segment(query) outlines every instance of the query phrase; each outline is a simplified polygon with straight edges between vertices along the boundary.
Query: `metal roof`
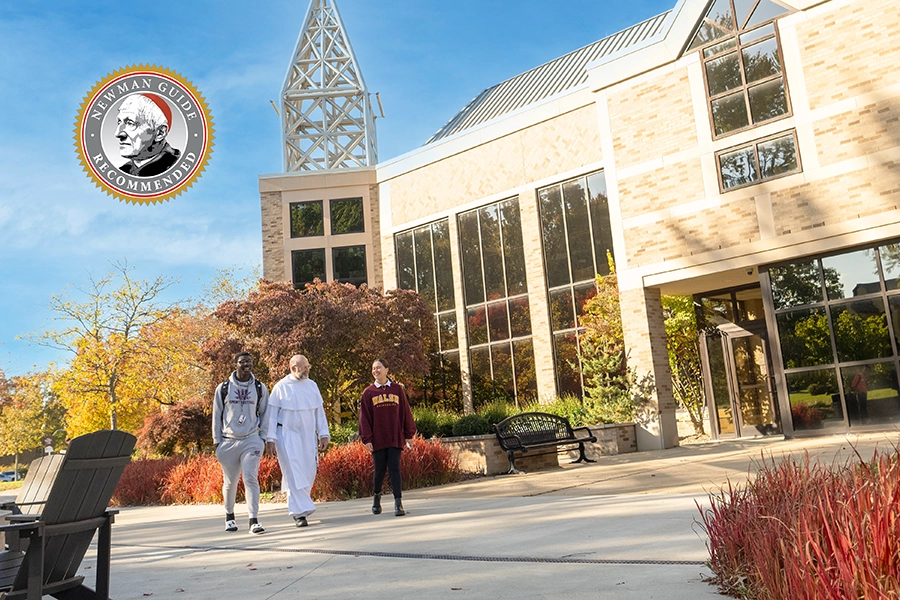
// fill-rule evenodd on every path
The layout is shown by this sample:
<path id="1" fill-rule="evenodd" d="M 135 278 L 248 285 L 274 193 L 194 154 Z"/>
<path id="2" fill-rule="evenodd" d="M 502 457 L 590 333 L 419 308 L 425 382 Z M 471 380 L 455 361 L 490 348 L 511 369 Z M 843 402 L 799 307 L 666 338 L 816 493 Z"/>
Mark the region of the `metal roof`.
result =
<path id="1" fill-rule="evenodd" d="M 657 16 L 567 54 L 489 88 L 483 91 L 426 142 L 427 145 L 582 84 L 587 81 L 586 64 L 639 43 L 659 33 L 670 11 Z"/>

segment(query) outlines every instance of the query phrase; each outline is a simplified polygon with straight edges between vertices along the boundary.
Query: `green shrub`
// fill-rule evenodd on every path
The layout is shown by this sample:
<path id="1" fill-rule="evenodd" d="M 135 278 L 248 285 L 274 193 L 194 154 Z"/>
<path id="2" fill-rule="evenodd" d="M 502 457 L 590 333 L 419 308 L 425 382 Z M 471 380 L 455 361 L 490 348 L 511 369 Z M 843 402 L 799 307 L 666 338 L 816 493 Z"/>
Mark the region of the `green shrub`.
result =
<path id="1" fill-rule="evenodd" d="M 486 418 L 478 414 L 474 414 L 464 416 L 457 420 L 452 429 L 453 436 L 462 436 L 481 435 L 490 433 L 490 424 Z"/>
<path id="2" fill-rule="evenodd" d="M 423 438 L 428 439 L 438 435 L 438 418 L 437 411 L 430 407 L 417 407 L 412 409 L 417 431 Z"/>
<path id="3" fill-rule="evenodd" d="M 495 401 L 480 408 L 477 413 L 486 419 L 489 424 L 495 424 L 500 422 L 515 412 L 517 412 L 516 409 L 504 401 L 495 400 Z"/>
<path id="4" fill-rule="evenodd" d="M 332 444 L 342 444 L 347 443 L 353 435 L 358 433 L 358 421 L 353 420 L 342 423 L 341 425 L 331 425 L 329 429 Z"/>
<path id="5" fill-rule="evenodd" d="M 458 420 L 458 416 L 452 413 L 451 412 L 438 412 L 437 419 L 437 429 L 439 437 L 449 437 L 453 435 L 453 429 L 455 424 Z"/>

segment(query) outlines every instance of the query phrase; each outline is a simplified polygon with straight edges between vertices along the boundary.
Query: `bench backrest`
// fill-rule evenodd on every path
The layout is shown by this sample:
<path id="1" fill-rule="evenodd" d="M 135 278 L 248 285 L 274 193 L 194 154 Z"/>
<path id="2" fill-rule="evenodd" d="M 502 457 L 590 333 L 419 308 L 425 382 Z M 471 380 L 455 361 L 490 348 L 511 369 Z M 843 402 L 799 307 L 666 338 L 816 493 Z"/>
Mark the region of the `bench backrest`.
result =
<path id="1" fill-rule="evenodd" d="M 566 418 L 551 414 L 535 412 L 517 414 L 507 418 L 492 427 L 500 440 L 501 445 L 516 447 L 574 438 L 574 432 Z M 518 439 L 507 439 L 513 437 Z"/>
<path id="2" fill-rule="evenodd" d="M 14 503 L 15 507 L 13 510 L 28 514 L 39 514 L 43 512 L 43 508 L 64 458 L 64 454 L 55 454 L 36 459 L 32 461 Z"/>
<path id="3" fill-rule="evenodd" d="M 64 455 L 41 514 L 41 521 L 47 526 L 65 524 L 99 518 L 104 515 L 124 468 L 128 463 L 136 441 L 136 437 L 127 432 L 103 430 L 73 439 Z M 71 533 L 47 534 L 44 552 L 44 572 L 45 582 L 61 581 L 75 576 L 94 535 L 95 529 Z M 12 590 L 27 588 L 27 574 L 20 568 Z"/>

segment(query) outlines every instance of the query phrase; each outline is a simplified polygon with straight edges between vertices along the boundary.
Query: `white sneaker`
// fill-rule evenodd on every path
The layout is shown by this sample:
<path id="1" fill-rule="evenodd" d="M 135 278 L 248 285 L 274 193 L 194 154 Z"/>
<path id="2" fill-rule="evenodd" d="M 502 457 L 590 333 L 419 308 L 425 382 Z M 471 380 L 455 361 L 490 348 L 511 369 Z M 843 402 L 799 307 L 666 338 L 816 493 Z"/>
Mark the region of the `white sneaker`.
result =
<path id="1" fill-rule="evenodd" d="M 265 529 L 263 527 L 260 523 L 253 523 L 250 527 L 250 533 L 255 534 L 261 534 L 265 533 Z"/>
<path id="2" fill-rule="evenodd" d="M 238 531 L 238 528 L 235 520 L 228 520 L 226 521 L 225 530 L 227 532 L 233 532 Z"/>

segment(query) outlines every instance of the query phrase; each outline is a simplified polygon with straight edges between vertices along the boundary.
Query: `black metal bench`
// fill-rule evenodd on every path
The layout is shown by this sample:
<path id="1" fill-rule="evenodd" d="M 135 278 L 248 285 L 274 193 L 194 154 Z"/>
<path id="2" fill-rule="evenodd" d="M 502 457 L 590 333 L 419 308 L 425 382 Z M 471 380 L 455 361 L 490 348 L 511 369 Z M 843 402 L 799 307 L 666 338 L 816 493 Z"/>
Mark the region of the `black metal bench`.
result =
<path id="1" fill-rule="evenodd" d="M 507 452 L 509 460 L 509 473 L 520 473 L 515 467 L 515 452 L 527 453 L 529 450 L 549 447 L 578 444 L 580 455 L 573 463 L 582 462 L 596 462 L 586 457 L 584 449 L 584 442 L 597 442 L 596 438 L 586 426 L 573 429 L 566 418 L 551 414 L 536 412 L 529 412 L 511 416 L 492 426 L 494 432 L 502 449 Z M 579 431 L 587 432 L 587 437 L 579 437 L 575 434 Z"/>

